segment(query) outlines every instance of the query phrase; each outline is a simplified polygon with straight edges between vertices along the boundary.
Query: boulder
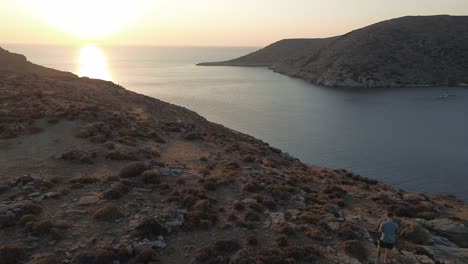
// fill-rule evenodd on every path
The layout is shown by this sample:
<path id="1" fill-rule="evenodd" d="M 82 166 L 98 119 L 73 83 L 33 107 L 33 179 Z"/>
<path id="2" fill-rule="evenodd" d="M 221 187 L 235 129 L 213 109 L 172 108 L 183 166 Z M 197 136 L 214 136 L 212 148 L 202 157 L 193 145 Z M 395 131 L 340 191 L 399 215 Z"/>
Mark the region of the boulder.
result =
<path id="1" fill-rule="evenodd" d="M 421 225 L 418 223 L 413 221 L 407 220 L 402 220 L 401 223 L 401 233 L 400 231 L 401 236 L 407 240 L 420 245 L 427 245 L 431 243 L 431 236 L 430 232 Z"/>
<path id="2" fill-rule="evenodd" d="M 444 218 L 442 219 L 437 219 L 429 221 L 430 227 L 433 231 L 441 236 L 448 238 L 451 241 L 461 247 L 468 247 L 468 227 L 460 222 L 449 219 Z"/>
<path id="3" fill-rule="evenodd" d="M 146 163 L 142 162 L 134 162 L 132 163 L 131 163 L 125 167 L 120 171 L 118 176 L 122 178 L 130 178 L 140 176 L 144 171 L 148 169 L 148 165 Z"/>

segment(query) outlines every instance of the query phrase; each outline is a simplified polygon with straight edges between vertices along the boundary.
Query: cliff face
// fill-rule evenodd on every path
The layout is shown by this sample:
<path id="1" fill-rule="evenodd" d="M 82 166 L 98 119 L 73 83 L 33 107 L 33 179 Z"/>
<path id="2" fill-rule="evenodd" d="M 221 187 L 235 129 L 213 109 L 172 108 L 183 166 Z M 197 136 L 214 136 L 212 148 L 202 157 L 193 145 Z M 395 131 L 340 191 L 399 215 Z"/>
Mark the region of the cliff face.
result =
<path id="1" fill-rule="evenodd" d="M 395 87 L 418 86 L 432 86 L 445 85 L 448 79 L 449 85 L 468 86 L 468 32 L 468 17 L 442 16 L 420 17 L 406 17 L 385 21 L 336 37 L 322 45 L 317 49 L 303 50 L 300 54 L 296 53 L 286 56 L 269 66 L 277 72 L 291 76 L 301 78 L 316 84 L 334 87 Z"/>
<path id="2" fill-rule="evenodd" d="M 394 263 L 468 263 L 468 208 L 463 201 L 450 196 L 430 197 L 424 194 L 407 192 L 344 170 L 323 168 L 306 164 L 257 139 L 210 122 L 190 110 L 132 92 L 110 82 L 74 77 L 52 77 L 35 74 L 0 70 L 0 263 L 74 263 L 78 264 L 101 263 L 247 263 L 375 263 L 376 229 L 387 211 L 393 211 L 402 227 L 398 248 L 403 253 L 394 255 Z"/>
<path id="3" fill-rule="evenodd" d="M 67 72 L 60 71 L 37 65 L 32 63 L 28 61 L 24 55 L 12 53 L 0 47 L 0 71 L 4 71 L 18 73 L 23 73 L 36 74 L 41 76 L 60 77 L 76 77 L 74 74 Z"/>

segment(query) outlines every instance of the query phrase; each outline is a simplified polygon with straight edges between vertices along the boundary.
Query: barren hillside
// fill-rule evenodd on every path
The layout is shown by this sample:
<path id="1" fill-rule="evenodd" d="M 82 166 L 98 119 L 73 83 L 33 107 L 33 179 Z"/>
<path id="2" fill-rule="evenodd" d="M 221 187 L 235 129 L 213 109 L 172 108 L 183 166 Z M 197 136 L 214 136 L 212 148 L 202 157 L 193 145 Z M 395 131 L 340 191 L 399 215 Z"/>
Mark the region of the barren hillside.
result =
<path id="1" fill-rule="evenodd" d="M 298 77 L 316 84 L 333 87 L 381 87 L 438 86 L 448 84 L 454 86 L 468 86 L 468 16 L 409 16 L 385 21 L 332 38 L 317 43 L 318 45 L 311 48 L 306 47 L 296 48 L 294 44 L 286 42 L 281 51 L 268 47 L 263 50 L 232 61 L 222 62 L 221 65 L 240 66 L 245 58 L 249 58 L 249 64 L 254 65 L 258 61 L 260 65 L 265 59 L 272 64 L 264 63 L 269 67 L 278 72 L 289 76 Z"/>
<path id="2" fill-rule="evenodd" d="M 386 211 L 394 211 L 402 228 L 401 238 L 392 257 L 395 263 L 468 263 L 468 207 L 460 200 L 452 196 L 436 197 L 400 190 L 345 170 L 324 168 L 304 163 L 257 139 L 209 122 L 190 110 L 131 92 L 111 82 L 74 77 L 53 77 L 48 73 L 44 75 L 2 65 L 10 70 L 0 72 L 0 263 L 220 263 L 375 263 L 376 229 Z M 0 56 L 0 65 L 6 61 Z"/>

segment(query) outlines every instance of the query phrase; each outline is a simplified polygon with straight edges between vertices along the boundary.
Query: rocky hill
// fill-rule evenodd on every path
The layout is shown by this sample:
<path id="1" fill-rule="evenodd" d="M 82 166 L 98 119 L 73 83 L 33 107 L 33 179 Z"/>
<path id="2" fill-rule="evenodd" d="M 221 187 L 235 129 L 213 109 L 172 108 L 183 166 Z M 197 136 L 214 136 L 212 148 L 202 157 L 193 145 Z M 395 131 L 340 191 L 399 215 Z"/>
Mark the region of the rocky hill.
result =
<path id="1" fill-rule="evenodd" d="M 291 52 L 289 57 L 284 54 L 289 52 L 286 47 L 280 56 L 267 56 L 275 59 L 274 63 L 267 65 L 277 72 L 309 81 L 316 84 L 333 87 L 397 87 L 420 86 L 436 86 L 448 84 L 455 86 L 468 86 L 468 30 L 468 16 L 409 16 L 385 21 L 362 28 L 334 38 L 323 40 L 311 49 L 305 48 Z M 262 63 L 263 55 L 277 52 L 267 47 L 261 53 L 257 52 L 238 59 L 221 64 L 237 66 L 246 58 L 252 58 L 248 63 L 254 65 L 257 60 Z"/>
<path id="2" fill-rule="evenodd" d="M 308 53 L 312 54 L 316 52 L 326 45 L 332 42 L 335 38 L 327 38 L 325 39 L 291 39 L 281 40 L 255 52 L 233 60 L 218 62 L 209 62 L 197 64 L 200 66 L 236 66 L 259 67 L 270 67 L 281 61 L 290 57 L 297 57 Z"/>
<path id="3" fill-rule="evenodd" d="M 407 192 L 341 169 L 330 169 L 306 164 L 257 139 L 210 122 L 190 110 L 131 92 L 110 82 L 75 77 L 34 74 L 16 67 L 15 71 L 0 71 L 0 263 L 9 263 L 233 263 L 376 263 L 375 249 L 376 229 L 386 211 L 393 211 L 402 227 L 401 237 L 392 256 L 393 263 L 468 263 L 468 206 L 453 196 L 436 196 Z"/>
<path id="4" fill-rule="evenodd" d="M 25 56 L 18 54 L 12 53 L 0 47 L 0 71 L 9 72 L 20 72 L 24 73 L 35 74 L 43 76 L 58 77 L 77 77 L 74 74 L 44 67 L 39 65 L 34 64 L 28 61 Z"/>

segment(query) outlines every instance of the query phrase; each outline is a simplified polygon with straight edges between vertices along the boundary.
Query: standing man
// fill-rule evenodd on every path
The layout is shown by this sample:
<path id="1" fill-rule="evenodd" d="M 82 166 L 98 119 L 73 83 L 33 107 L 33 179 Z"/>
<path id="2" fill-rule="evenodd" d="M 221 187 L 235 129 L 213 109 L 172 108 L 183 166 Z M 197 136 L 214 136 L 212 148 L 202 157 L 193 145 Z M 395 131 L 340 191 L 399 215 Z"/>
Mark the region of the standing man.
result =
<path id="1" fill-rule="evenodd" d="M 380 260 L 381 248 L 383 248 L 385 252 L 384 255 L 384 263 L 387 264 L 388 256 L 389 251 L 392 250 L 396 241 L 396 238 L 399 232 L 399 226 L 397 223 L 393 222 L 393 214 L 388 212 L 387 216 L 387 220 L 385 221 L 380 225 L 379 232 L 381 235 L 378 245 L 377 251 L 378 261 Z"/>

